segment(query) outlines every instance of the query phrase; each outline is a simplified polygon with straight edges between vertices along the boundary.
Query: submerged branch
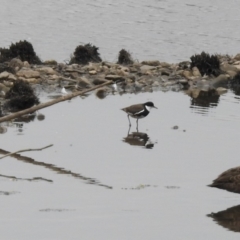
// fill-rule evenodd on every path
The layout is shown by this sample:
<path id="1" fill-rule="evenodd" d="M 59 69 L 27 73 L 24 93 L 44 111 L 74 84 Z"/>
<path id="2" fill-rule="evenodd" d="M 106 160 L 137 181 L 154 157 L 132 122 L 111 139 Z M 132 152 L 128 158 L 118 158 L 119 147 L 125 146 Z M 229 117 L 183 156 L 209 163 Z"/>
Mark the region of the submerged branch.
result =
<path id="1" fill-rule="evenodd" d="M 71 99 L 77 96 L 82 95 L 86 93 L 97 89 L 102 87 L 114 83 L 111 81 L 107 81 L 107 82 L 88 89 L 83 91 L 78 91 L 74 93 L 69 94 L 58 98 L 48 102 L 40 104 L 24 110 L 20 111 L 17 112 L 0 118 L 0 123 L 3 122 L 8 121 L 21 116 L 27 114 L 34 112 L 40 109 L 48 107 L 58 103 L 64 101 Z"/>

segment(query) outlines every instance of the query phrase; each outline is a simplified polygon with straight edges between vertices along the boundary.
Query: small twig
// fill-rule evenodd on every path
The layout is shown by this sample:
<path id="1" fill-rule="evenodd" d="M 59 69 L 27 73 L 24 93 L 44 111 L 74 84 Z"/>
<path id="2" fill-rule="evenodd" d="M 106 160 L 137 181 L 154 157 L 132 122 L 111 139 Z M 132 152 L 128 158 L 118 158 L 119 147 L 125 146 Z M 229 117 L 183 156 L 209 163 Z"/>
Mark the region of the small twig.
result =
<path id="1" fill-rule="evenodd" d="M 1 159 L 6 158 L 4 157 L 10 156 L 14 154 L 28 151 L 41 151 L 42 150 L 53 146 L 53 144 L 49 145 L 45 147 L 37 149 L 28 149 L 20 150 L 15 152 L 9 153 L 1 157 L 0 158 Z"/>

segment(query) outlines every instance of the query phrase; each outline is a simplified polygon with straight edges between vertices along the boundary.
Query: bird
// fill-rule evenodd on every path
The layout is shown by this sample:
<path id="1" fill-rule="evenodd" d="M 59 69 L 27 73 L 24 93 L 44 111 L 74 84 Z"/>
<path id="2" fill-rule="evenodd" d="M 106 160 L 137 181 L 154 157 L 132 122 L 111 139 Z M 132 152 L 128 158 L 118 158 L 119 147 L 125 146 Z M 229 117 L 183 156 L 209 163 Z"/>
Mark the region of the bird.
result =
<path id="1" fill-rule="evenodd" d="M 137 125 L 137 130 L 138 128 L 138 120 L 145 117 L 149 114 L 151 108 L 156 108 L 156 109 L 158 108 L 154 106 L 153 102 L 147 102 L 145 103 L 132 105 L 128 107 L 121 109 L 122 110 L 127 113 L 129 122 L 129 126 L 131 126 L 131 124 L 129 116 L 130 116 L 137 119 L 136 121 Z"/>
<path id="2" fill-rule="evenodd" d="M 67 94 L 67 92 L 65 88 L 66 87 L 62 87 L 61 92 L 63 94 Z"/>
<path id="3" fill-rule="evenodd" d="M 212 184 L 208 185 L 209 187 L 213 187 L 226 190 L 230 192 L 239 193 L 240 193 L 240 166 L 233 168 L 227 170 L 222 173 L 214 180 Z"/>

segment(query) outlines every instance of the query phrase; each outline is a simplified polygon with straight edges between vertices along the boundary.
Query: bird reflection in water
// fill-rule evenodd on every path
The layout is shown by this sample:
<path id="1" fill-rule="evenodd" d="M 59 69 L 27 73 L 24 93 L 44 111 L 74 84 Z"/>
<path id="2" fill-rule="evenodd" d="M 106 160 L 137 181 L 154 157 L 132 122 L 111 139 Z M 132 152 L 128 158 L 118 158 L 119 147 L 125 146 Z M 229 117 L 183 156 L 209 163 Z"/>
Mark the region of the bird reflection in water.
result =
<path id="1" fill-rule="evenodd" d="M 140 146 L 148 149 L 152 149 L 154 147 L 154 143 L 152 143 L 148 135 L 148 134 L 141 132 L 134 132 L 130 133 L 130 132 L 131 126 L 128 131 L 127 137 L 123 138 L 123 142 L 125 142 L 133 146 Z"/>
<path id="2" fill-rule="evenodd" d="M 240 232 L 240 205 L 239 205 L 232 207 L 225 210 L 214 213 L 208 214 L 207 216 L 212 218 L 217 224 L 223 227 L 228 229 L 228 230 L 236 232 Z"/>

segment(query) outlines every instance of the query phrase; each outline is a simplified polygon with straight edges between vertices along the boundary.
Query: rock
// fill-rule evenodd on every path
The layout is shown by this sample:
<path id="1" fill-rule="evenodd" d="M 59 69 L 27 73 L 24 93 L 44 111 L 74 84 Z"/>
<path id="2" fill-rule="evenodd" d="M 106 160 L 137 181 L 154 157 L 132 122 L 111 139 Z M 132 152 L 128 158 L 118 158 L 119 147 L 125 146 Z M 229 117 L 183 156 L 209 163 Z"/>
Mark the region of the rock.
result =
<path id="1" fill-rule="evenodd" d="M 58 64 L 56 60 L 47 60 L 42 63 L 45 65 L 57 65 Z"/>
<path id="2" fill-rule="evenodd" d="M 238 53 L 234 58 L 234 59 L 239 60 L 240 60 L 240 53 Z"/>
<path id="3" fill-rule="evenodd" d="M 233 79 L 237 74 L 237 72 L 235 71 L 230 70 L 225 72 Z"/>
<path id="4" fill-rule="evenodd" d="M 82 77 L 78 78 L 78 86 L 82 88 L 89 88 L 93 85 L 92 84 L 86 77 Z"/>
<path id="5" fill-rule="evenodd" d="M 77 79 L 79 76 L 78 72 L 70 72 L 70 77 L 73 79 Z"/>
<path id="6" fill-rule="evenodd" d="M 171 86 L 176 84 L 176 81 L 167 81 L 169 82 L 165 82 L 161 85 L 164 87 Z"/>
<path id="7" fill-rule="evenodd" d="M 216 90 L 219 95 L 221 95 L 227 92 L 228 90 L 227 89 L 222 87 L 218 87 Z"/>
<path id="8" fill-rule="evenodd" d="M 229 76 L 225 74 L 222 74 L 220 75 L 214 79 L 210 81 L 211 86 L 215 88 L 221 87 L 222 86 L 226 86 L 228 82 L 229 78 Z"/>
<path id="9" fill-rule="evenodd" d="M 149 71 L 154 70 L 157 68 L 155 66 L 143 65 L 140 67 L 141 72 L 144 74 L 148 72 L 149 74 Z"/>
<path id="10" fill-rule="evenodd" d="M 171 67 L 171 64 L 165 62 L 161 62 L 161 66 L 166 68 Z"/>
<path id="11" fill-rule="evenodd" d="M 239 71 L 238 68 L 234 65 L 235 66 L 227 64 L 224 64 L 220 66 L 221 71 L 225 72 L 230 71 L 234 71 L 238 72 Z"/>
<path id="12" fill-rule="evenodd" d="M 40 67 L 42 68 L 38 68 L 37 70 L 42 73 L 44 73 L 48 75 L 58 74 L 57 73 L 57 72 L 50 67 Z"/>
<path id="13" fill-rule="evenodd" d="M 34 78 L 31 78 L 19 77 L 18 80 L 21 80 L 25 82 L 32 83 L 38 83 L 38 79 Z"/>
<path id="14" fill-rule="evenodd" d="M 23 67 L 26 68 L 30 68 L 30 63 L 29 65 L 28 61 L 24 61 L 23 63 Z"/>
<path id="15" fill-rule="evenodd" d="M 152 83 L 152 87 L 158 87 L 160 85 L 158 81 L 156 80 Z"/>
<path id="16" fill-rule="evenodd" d="M 57 75 L 53 74 L 55 75 L 51 75 L 47 78 L 50 80 L 59 80 L 61 77 Z"/>
<path id="17" fill-rule="evenodd" d="M 108 94 L 110 89 L 106 87 L 102 87 L 102 88 L 97 89 L 95 93 L 98 98 L 100 99 L 104 99 Z"/>
<path id="18" fill-rule="evenodd" d="M 159 66 L 160 64 L 161 63 L 157 60 L 154 60 L 150 61 L 144 61 L 140 63 L 144 65 L 155 66 Z"/>
<path id="19" fill-rule="evenodd" d="M 20 69 L 22 70 L 18 71 L 16 75 L 19 77 L 30 78 L 38 78 L 40 77 L 40 73 L 37 71 L 36 71 L 29 69 Z"/>
<path id="20" fill-rule="evenodd" d="M 161 75 L 171 76 L 169 75 L 171 75 L 171 71 L 169 69 L 163 68 L 165 69 L 161 69 Z"/>
<path id="21" fill-rule="evenodd" d="M 184 79 L 180 79 L 178 82 L 184 85 L 187 84 L 188 84 L 188 80 Z"/>
<path id="22" fill-rule="evenodd" d="M 89 73 L 91 75 L 96 75 L 97 73 L 97 71 L 95 70 L 90 70 Z"/>
<path id="23" fill-rule="evenodd" d="M 105 66 L 102 66 L 101 70 L 106 73 L 109 72 L 109 67 Z"/>
<path id="24" fill-rule="evenodd" d="M 102 61 L 102 66 L 107 66 L 109 68 L 120 66 L 118 64 L 104 61 L 103 63 Z"/>
<path id="25" fill-rule="evenodd" d="M 193 76 L 191 72 L 187 70 L 184 70 L 182 73 L 182 77 L 183 75 L 186 79 L 190 79 L 190 81 L 192 76 Z"/>
<path id="26" fill-rule="evenodd" d="M 117 75 L 108 75 L 104 77 L 106 78 L 105 79 L 110 80 L 117 81 L 115 80 L 124 81 L 125 79 L 125 78 L 121 76 Z"/>
<path id="27" fill-rule="evenodd" d="M 129 67 L 129 69 L 130 73 L 134 73 L 138 72 L 138 69 L 135 67 Z"/>
<path id="28" fill-rule="evenodd" d="M 8 79 L 8 78 L 10 74 L 10 73 L 6 71 L 5 71 L 1 73 L 0 74 L 0 79 Z"/>
<path id="29" fill-rule="evenodd" d="M 201 77 L 201 74 L 197 67 L 193 67 L 192 70 L 193 77 L 194 76 Z"/>
<path id="30" fill-rule="evenodd" d="M 11 73 L 10 73 L 8 77 L 8 80 L 14 81 L 17 80 L 16 76 Z"/>
<path id="31" fill-rule="evenodd" d="M 105 79 L 97 78 L 95 79 L 91 82 L 95 85 L 99 85 L 104 83 L 107 81 Z"/>
<path id="32" fill-rule="evenodd" d="M 0 91 L 4 97 L 4 94 L 5 96 L 6 92 L 8 92 L 10 88 L 5 86 L 4 84 L 0 83 Z"/>
<path id="33" fill-rule="evenodd" d="M 234 65 L 237 69 L 239 73 L 240 69 L 240 64 L 236 64 L 238 65 Z"/>
<path id="34" fill-rule="evenodd" d="M 24 65 L 24 64 L 21 60 L 17 58 L 15 58 L 11 59 L 11 60 L 8 65 L 8 66 L 13 68 L 13 70 L 14 68 L 16 72 L 17 71 L 21 69 Z"/>
<path id="35" fill-rule="evenodd" d="M 8 81 L 3 81 L 3 84 L 7 87 L 11 88 L 13 86 L 13 82 L 6 80 Z"/>

